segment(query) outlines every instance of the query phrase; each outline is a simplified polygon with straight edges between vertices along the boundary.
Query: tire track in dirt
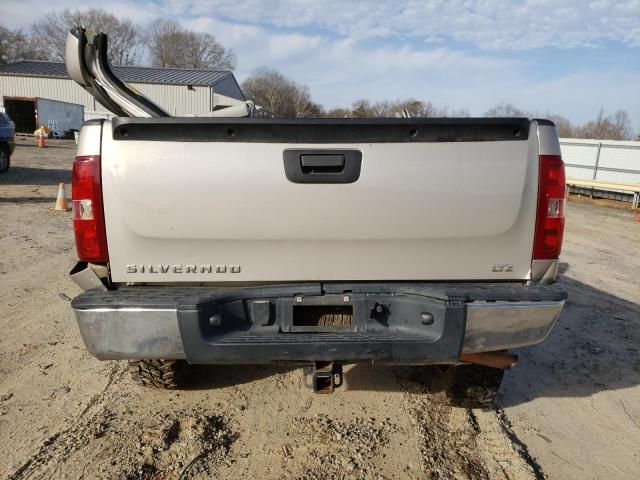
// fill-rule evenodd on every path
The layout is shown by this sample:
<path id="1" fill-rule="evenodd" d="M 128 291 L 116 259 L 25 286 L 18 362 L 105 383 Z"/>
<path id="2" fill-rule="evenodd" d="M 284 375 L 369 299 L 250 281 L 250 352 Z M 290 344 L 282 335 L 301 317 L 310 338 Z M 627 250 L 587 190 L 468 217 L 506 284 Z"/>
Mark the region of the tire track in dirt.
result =
<path id="1" fill-rule="evenodd" d="M 450 407 L 443 392 L 430 392 L 427 384 L 415 380 L 415 376 L 407 369 L 397 371 L 397 379 L 403 391 L 403 406 L 415 428 L 423 471 L 432 480 L 466 479 L 471 480 L 491 480 L 495 479 L 516 480 L 540 480 L 546 478 L 540 467 L 528 453 L 526 446 L 505 427 L 506 416 L 501 416 L 492 410 L 475 410 Z"/>
<path id="2" fill-rule="evenodd" d="M 154 408 L 140 409 L 145 415 L 135 414 L 127 379 L 127 368 L 125 362 L 114 362 L 103 389 L 91 397 L 83 410 L 76 418 L 71 426 L 48 437 L 33 455 L 28 459 L 9 476 L 8 480 L 19 480 L 27 478 L 49 479 L 67 475 L 80 478 L 117 478 L 125 480 L 156 480 L 168 478 L 184 479 L 196 477 L 201 478 L 210 478 L 219 466 L 231 462 L 229 450 L 238 437 L 229 427 L 233 420 L 225 414 L 216 415 L 198 405 L 180 406 L 169 410 L 164 402 Z"/>
<path id="3" fill-rule="evenodd" d="M 91 438 L 99 438 L 107 427 L 111 419 L 112 415 L 107 406 L 112 399 L 107 393 L 113 384 L 121 381 L 125 370 L 116 362 L 110 371 L 104 388 L 98 393 L 92 396 L 83 410 L 75 420 L 71 426 L 48 437 L 34 454 L 30 457 L 7 478 L 11 480 L 18 480 L 24 478 L 30 478 L 42 473 L 51 467 L 55 468 L 60 463 L 65 461 L 73 452 L 86 445 Z M 86 414 L 91 411 L 90 415 Z"/>
<path id="4" fill-rule="evenodd" d="M 536 480 L 543 480 L 547 478 L 538 462 L 530 453 L 527 446 L 516 434 L 513 430 L 511 422 L 508 418 L 504 410 L 498 407 L 495 411 L 496 417 L 503 431 L 523 460 L 527 463 L 534 473 Z"/>
<path id="5" fill-rule="evenodd" d="M 477 432 L 465 411 L 459 409 L 455 411 L 444 403 L 444 399 L 437 399 L 435 394 L 429 394 L 427 386 L 409 379 L 409 371 L 398 371 L 397 376 L 403 391 L 403 406 L 415 428 L 418 439 L 418 446 L 423 470 L 432 480 L 459 479 L 488 480 L 490 476 L 480 456 L 476 454 L 477 446 L 476 442 Z"/>

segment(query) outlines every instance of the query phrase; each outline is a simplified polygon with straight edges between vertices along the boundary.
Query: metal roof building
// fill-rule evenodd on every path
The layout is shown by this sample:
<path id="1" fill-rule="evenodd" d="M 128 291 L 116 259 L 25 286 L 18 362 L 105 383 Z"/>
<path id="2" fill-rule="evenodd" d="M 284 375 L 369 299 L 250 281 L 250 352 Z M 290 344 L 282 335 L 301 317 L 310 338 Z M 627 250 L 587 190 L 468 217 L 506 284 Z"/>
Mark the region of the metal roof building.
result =
<path id="1" fill-rule="evenodd" d="M 223 107 L 235 105 L 246 100 L 232 72 L 228 71 L 217 71 L 129 66 L 113 66 L 114 73 L 122 80 L 148 97 L 167 111 L 176 116 L 182 116 L 190 114 L 204 114 Z M 0 66 L 0 108 L 4 102 L 4 97 L 44 98 L 84 105 L 86 118 L 106 116 L 109 112 L 69 77 L 64 62 L 56 62 L 26 60 Z"/>

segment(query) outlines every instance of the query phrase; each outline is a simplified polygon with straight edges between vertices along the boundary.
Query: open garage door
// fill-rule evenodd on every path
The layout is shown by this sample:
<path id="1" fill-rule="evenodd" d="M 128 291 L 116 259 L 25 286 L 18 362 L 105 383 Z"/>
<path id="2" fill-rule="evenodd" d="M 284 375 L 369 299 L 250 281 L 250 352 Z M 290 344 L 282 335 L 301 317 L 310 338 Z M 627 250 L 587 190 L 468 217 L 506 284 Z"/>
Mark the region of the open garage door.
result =
<path id="1" fill-rule="evenodd" d="M 6 114 L 15 122 L 15 131 L 18 133 L 32 133 L 37 129 L 36 120 L 36 98 L 10 97 L 3 97 L 3 101 Z"/>

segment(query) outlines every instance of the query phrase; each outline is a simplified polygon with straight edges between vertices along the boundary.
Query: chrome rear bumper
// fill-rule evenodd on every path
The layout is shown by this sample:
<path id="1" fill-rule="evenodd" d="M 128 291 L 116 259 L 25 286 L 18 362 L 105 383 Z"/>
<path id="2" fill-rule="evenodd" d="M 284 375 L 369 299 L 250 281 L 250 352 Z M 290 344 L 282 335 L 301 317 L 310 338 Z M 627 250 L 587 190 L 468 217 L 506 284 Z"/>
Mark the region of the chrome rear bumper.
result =
<path id="1" fill-rule="evenodd" d="M 462 349 L 463 353 L 474 353 L 500 350 L 531 345 L 542 342 L 548 335 L 556 321 L 564 305 L 564 300 L 559 301 L 541 302 L 474 302 L 467 304 L 465 337 Z"/>
<path id="2" fill-rule="evenodd" d="M 185 358 L 192 363 L 266 363 L 286 361 L 332 360 L 416 364 L 455 362 L 461 354 L 500 350 L 537 344 L 547 337 L 563 307 L 567 294 L 558 286 L 526 286 L 472 285 L 467 292 L 464 285 L 418 284 L 340 285 L 334 288 L 307 284 L 254 288 L 218 289 L 213 288 L 129 287 L 114 291 L 91 290 L 74 299 L 73 305 L 82 337 L 90 353 L 100 359 Z M 333 292 L 340 292 L 336 298 L 346 298 L 353 307 L 355 326 L 349 330 L 291 333 L 285 315 L 299 298 L 314 305 L 323 302 Z M 388 312 L 384 318 L 375 318 L 375 305 L 384 305 Z M 428 324 L 420 321 L 420 314 L 425 311 L 433 313 L 434 321 Z M 259 314 L 254 306 L 262 302 L 269 306 Z M 271 315 L 266 320 L 258 315 Z"/>

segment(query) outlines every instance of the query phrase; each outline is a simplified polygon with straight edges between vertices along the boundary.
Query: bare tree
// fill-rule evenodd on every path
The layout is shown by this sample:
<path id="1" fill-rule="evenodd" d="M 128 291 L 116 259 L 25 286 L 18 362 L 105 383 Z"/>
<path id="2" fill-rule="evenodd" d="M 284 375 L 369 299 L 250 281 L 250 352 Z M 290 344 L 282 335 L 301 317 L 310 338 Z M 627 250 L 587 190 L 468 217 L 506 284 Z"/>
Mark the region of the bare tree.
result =
<path id="1" fill-rule="evenodd" d="M 226 70 L 233 70 L 237 62 L 234 52 L 230 49 L 226 48 L 216 40 L 214 36 L 207 33 L 193 32 L 185 32 L 186 41 L 185 45 L 186 55 L 186 63 L 190 68 L 199 69 Z"/>
<path id="2" fill-rule="evenodd" d="M 67 9 L 60 11 L 53 11 L 48 13 L 45 18 L 33 24 L 32 29 L 32 37 L 37 46 L 44 52 L 49 59 L 56 60 L 64 60 L 66 39 L 68 32 L 72 27 L 79 26 L 106 33 L 109 38 L 109 44 L 108 55 L 112 63 L 119 65 L 136 65 L 141 61 L 144 51 L 144 43 L 139 29 L 128 19 L 119 19 L 105 10 L 92 8 L 84 11 Z"/>
<path id="3" fill-rule="evenodd" d="M 182 30 L 178 22 L 170 20 L 164 20 L 158 19 L 150 24 L 147 30 L 147 36 L 146 41 L 151 57 L 152 65 L 160 67 L 177 67 L 183 60 L 183 45 L 181 44 L 182 38 L 181 34 Z"/>
<path id="4" fill-rule="evenodd" d="M 363 118 L 372 117 L 376 116 L 375 111 L 373 107 L 369 101 L 365 99 L 360 99 L 355 101 L 352 105 L 351 110 L 351 116 L 354 118 Z"/>
<path id="5" fill-rule="evenodd" d="M 346 108 L 338 107 L 330 110 L 325 113 L 325 116 L 329 118 L 349 118 L 353 115 L 351 115 L 351 110 Z"/>
<path id="6" fill-rule="evenodd" d="M 631 121 L 628 112 L 624 110 L 619 110 L 610 116 L 605 116 L 604 109 L 601 108 L 595 120 L 590 121 L 581 126 L 575 126 L 566 118 L 560 115 L 548 113 L 545 116 L 555 123 L 559 136 L 565 138 L 584 138 L 618 140 L 626 140 L 632 138 L 632 134 Z M 520 109 L 511 104 L 500 103 L 485 113 L 485 117 L 526 117 L 533 118 L 538 115 Z"/>
<path id="7" fill-rule="evenodd" d="M 432 118 L 435 117 L 468 117 L 469 113 L 467 109 L 450 110 L 446 107 L 439 107 L 429 101 L 425 102 L 412 98 L 396 101 L 390 103 L 388 112 L 386 116 L 392 116 L 406 109 L 412 117 Z"/>
<path id="8" fill-rule="evenodd" d="M 265 109 L 279 116 L 299 118 L 318 116 L 322 113 L 321 107 L 312 100 L 307 86 L 298 84 L 284 76 L 278 71 L 264 67 L 260 67 L 254 71 L 252 75 L 243 82 L 242 89 L 246 96 Z"/>
<path id="9" fill-rule="evenodd" d="M 20 30 L 11 31 L 0 24 L 0 64 L 8 63 L 12 63 L 21 59 L 26 59 L 43 60 L 47 59 L 46 53 L 41 51 L 34 43 L 31 39 Z"/>
<path id="10" fill-rule="evenodd" d="M 605 117 L 603 108 L 601 108 L 596 119 L 585 124 L 575 130 L 575 137 L 580 138 L 602 139 L 615 140 L 626 140 L 631 139 L 631 122 L 628 113 L 624 110 L 617 111 L 612 115 Z"/>
<path id="11" fill-rule="evenodd" d="M 557 130 L 558 136 L 562 138 L 570 138 L 574 136 L 574 128 L 570 121 L 566 118 L 560 115 L 552 114 L 546 114 L 548 119 L 554 122 Z"/>
<path id="12" fill-rule="evenodd" d="M 625 140 L 629 140 L 632 138 L 632 134 L 631 121 L 628 112 L 625 110 L 617 110 L 613 115 L 612 121 L 614 126 L 615 131 L 617 132 L 621 139 Z"/>
<path id="13" fill-rule="evenodd" d="M 361 99 L 354 102 L 350 109 L 338 108 L 332 110 L 327 113 L 327 116 L 341 118 L 359 118 L 382 117 L 390 118 L 400 116 L 405 109 L 412 117 L 436 117 L 459 116 L 469 116 L 468 110 L 452 110 L 451 112 L 445 107 L 437 107 L 431 102 L 425 102 L 411 98 L 407 99 L 391 101 L 385 100 L 373 103 L 365 99 Z"/>
<path id="14" fill-rule="evenodd" d="M 486 117 L 526 117 L 531 118 L 534 116 L 529 112 L 520 109 L 512 104 L 507 104 L 502 102 L 497 105 L 489 110 L 483 115 Z"/>
<path id="15" fill-rule="evenodd" d="M 293 99 L 293 108 L 296 113 L 296 117 L 301 118 L 321 116 L 322 108 L 311 100 L 309 89 L 306 85 L 297 85 L 292 89 Z"/>
<path id="16" fill-rule="evenodd" d="M 410 98 L 403 100 L 390 101 L 386 100 L 373 103 L 365 99 L 356 100 L 349 109 L 343 108 L 335 108 L 327 112 L 326 116 L 340 118 L 397 117 L 404 109 L 413 117 L 469 117 L 469 111 L 465 109 L 461 110 L 450 110 L 446 107 L 439 107 L 431 103 Z M 619 110 L 607 117 L 601 109 L 596 119 L 578 127 L 572 125 L 568 119 L 560 115 L 548 113 L 544 116 L 555 123 L 559 136 L 565 138 L 586 138 L 620 140 L 631 139 L 633 135 L 630 118 L 628 112 L 624 110 Z M 521 117 L 534 118 L 539 115 L 520 109 L 512 104 L 500 103 L 486 112 L 484 117 Z"/>
<path id="17" fill-rule="evenodd" d="M 183 29 L 176 21 L 158 19 L 151 24 L 147 31 L 147 45 L 150 50 L 152 65 L 162 67 L 185 68 L 219 70 L 233 70 L 236 65 L 236 57 L 232 50 L 226 48 L 216 40 L 214 36 L 207 33 L 196 32 Z"/>
<path id="18" fill-rule="evenodd" d="M 391 116 L 395 115 L 399 112 L 406 110 L 412 117 L 435 117 L 446 116 L 446 109 L 437 108 L 432 102 L 425 102 L 411 98 L 392 102 L 386 116 Z"/>

